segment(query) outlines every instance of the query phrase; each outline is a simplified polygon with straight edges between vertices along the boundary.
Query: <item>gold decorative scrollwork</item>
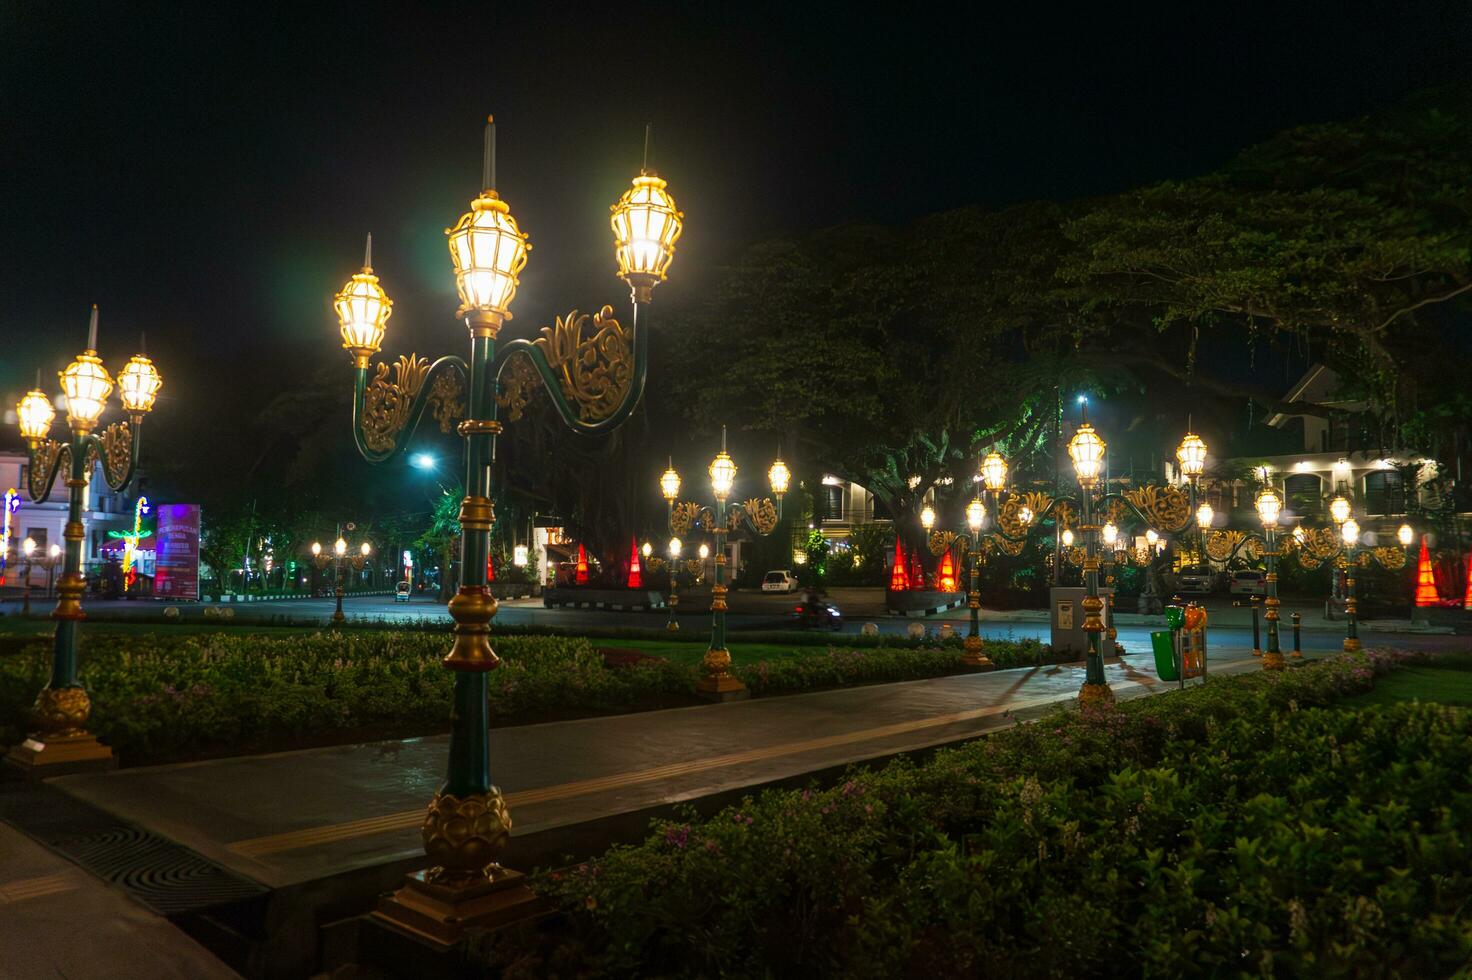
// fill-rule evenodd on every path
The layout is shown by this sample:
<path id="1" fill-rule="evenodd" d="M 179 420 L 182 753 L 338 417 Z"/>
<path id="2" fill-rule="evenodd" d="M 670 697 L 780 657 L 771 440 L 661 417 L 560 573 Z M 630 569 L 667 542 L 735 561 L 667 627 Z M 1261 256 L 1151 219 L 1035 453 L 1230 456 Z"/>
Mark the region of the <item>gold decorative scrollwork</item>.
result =
<path id="1" fill-rule="evenodd" d="M 115 422 L 104 428 L 100 434 L 100 440 L 102 444 L 106 476 L 110 483 L 123 477 L 127 474 L 131 460 L 132 436 L 128 422 Z"/>
<path id="2" fill-rule="evenodd" d="M 32 499 L 40 500 L 47 490 L 47 478 L 59 461 L 69 466 L 70 462 L 70 446 L 55 440 L 48 439 L 41 442 L 34 451 L 29 471 L 28 488 Z"/>
<path id="3" fill-rule="evenodd" d="M 582 421 L 593 422 L 611 416 L 627 395 L 633 376 L 633 356 L 632 337 L 613 316 L 612 308 L 606 305 L 591 317 L 595 329 L 591 337 L 583 338 L 583 330 L 590 317 L 575 310 L 555 320 L 554 326 L 541 328 L 541 337 L 532 342 L 543 351 L 549 365 L 559 377 L 562 393 L 568 402 L 576 406 Z"/>
<path id="4" fill-rule="evenodd" d="M 93 472 L 100 459 L 100 450 L 97 442 L 89 441 L 86 446 L 86 453 L 82 473 L 83 484 L 89 483 Z"/>
<path id="5" fill-rule="evenodd" d="M 768 499 L 761 499 L 751 498 L 741 504 L 740 509 L 733 509 L 731 513 L 739 521 L 743 513 L 760 536 L 768 534 L 777 526 L 778 518 L 775 505 Z M 732 523 L 731 530 L 735 530 L 736 524 Z"/>
<path id="6" fill-rule="evenodd" d="M 1151 524 L 1163 531 L 1177 532 L 1185 528 L 1190 518 L 1189 507 L 1190 499 L 1187 493 L 1173 486 L 1161 486 L 1150 484 L 1126 491 L 1124 497 L 1149 520 Z"/>
<path id="7" fill-rule="evenodd" d="M 465 384 L 458 371 L 447 371 L 440 374 L 431 386 L 428 396 L 428 403 L 442 433 L 450 433 L 454 431 L 456 421 L 465 417 Z"/>
<path id="8" fill-rule="evenodd" d="M 1053 516 L 1059 528 L 1064 529 L 1070 529 L 1075 526 L 1075 512 L 1072 504 L 1067 501 L 1061 501 L 1054 507 Z"/>
<path id="9" fill-rule="evenodd" d="M 1407 562 L 1406 553 L 1402 548 L 1381 546 L 1372 549 L 1361 556 L 1362 561 L 1372 556 L 1374 560 L 1387 569 L 1393 570 L 1403 568 Z"/>
<path id="10" fill-rule="evenodd" d="M 1081 566 L 1084 562 L 1087 556 L 1086 549 L 1079 546 L 1074 546 L 1063 549 L 1063 553 L 1068 563 L 1074 566 Z"/>
<path id="11" fill-rule="evenodd" d="M 1233 530 L 1212 531 L 1206 538 L 1205 551 L 1212 560 L 1219 562 L 1226 562 L 1233 556 L 1246 540 L 1248 536 L 1244 532 Z"/>
<path id="12" fill-rule="evenodd" d="M 956 534 L 950 531 L 943 530 L 930 532 L 928 545 L 932 554 L 938 557 L 944 554 L 956 539 Z"/>
<path id="13" fill-rule="evenodd" d="M 998 516 L 998 521 L 1004 534 L 1012 538 L 1024 537 L 1031 525 L 1021 522 L 1019 514 L 1024 506 L 1030 511 L 1034 520 L 1048 508 L 1052 501 L 1051 496 L 1039 491 L 1029 491 L 1024 493 L 1011 495 L 1001 506 Z M 1020 553 L 1020 548 L 1015 552 L 1004 548 L 1010 555 Z"/>
<path id="14" fill-rule="evenodd" d="M 395 448 L 399 434 L 406 427 L 415 397 L 423 385 L 430 368 L 429 360 L 412 355 L 401 356 L 393 366 L 394 375 L 393 382 L 387 381 L 389 366 L 385 361 L 377 363 L 375 376 L 366 391 L 362 422 L 363 439 L 366 446 L 374 452 L 388 452 Z"/>
<path id="15" fill-rule="evenodd" d="M 1284 542 L 1285 548 L 1293 543 L 1297 548 L 1300 565 L 1308 570 L 1315 570 L 1327 561 L 1332 560 L 1339 556 L 1342 550 L 1342 539 L 1337 528 L 1329 527 L 1305 529 L 1301 542 L 1290 536 Z"/>
<path id="16" fill-rule="evenodd" d="M 524 355 L 519 356 L 513 355 L 506 369 L 506 373 L 501 383 L 501 390 L 497 397 L 498 406 L 506 410 L 508 421 L 517 421 L 521 419 L 527 406 L 535 395 L 538 376 L 529 358 Z"/>
<path id="17" fill-rule="evenodd" d="M 1112 523 L 1118 526 L 1122 525 L 1128 515 L 1127 507 L 1124 502 L 1116 498 L 1109 501 L 1105 512 L 1105 519 L 1106 523 Z"/>
<path id="18" fill-rule="evenodd" d="M 697 523 L 708 528 L 712 525 L 712 516 L 708 509 L 694 502 L 677 502 L 672 507 L 669 520 L 669 525 L 673 534 L 679 537 L 687 536 Z"/>
<path id="19" fill-rule="evenodd" d="M 989 536 L 984 539 L 983 550 L 987 555 L 994 551 L 999 551 L 1011 557 L 1016 557 L 1020 555 L 1026 546 L 1026 539 L 1013 541 L 995 536 Z"/>

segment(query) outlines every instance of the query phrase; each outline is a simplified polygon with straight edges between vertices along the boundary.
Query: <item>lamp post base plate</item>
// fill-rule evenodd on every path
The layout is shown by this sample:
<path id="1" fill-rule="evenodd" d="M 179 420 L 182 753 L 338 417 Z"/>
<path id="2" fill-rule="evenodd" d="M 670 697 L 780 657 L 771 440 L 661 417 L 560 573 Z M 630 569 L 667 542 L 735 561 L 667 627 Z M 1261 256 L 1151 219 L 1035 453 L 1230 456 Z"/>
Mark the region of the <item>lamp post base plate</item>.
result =
<path id="1" fill-rule="evenodd" d="M 83 733 L 44 740 L 32 736 L 10 749 L 5 758 L 6 765 L 19 769 L 30 779 L 41 779 L 56 775 L 113 769 L 117 767 L 117 759 L 110 748 L 89 733 Z"/>
<path id="2" fill-rule="evenodd" d="M 1115 698 L 1112 690 L 1107 684 L 1086 682 L 1081 686 L 1078 696 L 1080 707 L 1087 707 L 1114 704 Z"/>
<path id="3" fill-rule="evenodd" d="M 1268 651 L 1263 654 L 1263 662 L 1262 666 L 1264 670 L 1281 670 L 1285 669 L 1286 665 L 1282 652 Z"/>
<path id="4" fill-rule="evenodd" d="M 381 898 L 371 918 L 442 950 L 452 947 L 461 941 L 469 929 L 494 929 L 540 917 L 552 911 L 547 901 L 533 892 L 522 873 L 501 868 L 490 878 L 460 886 L 438 884 L 430 880 L 427 871 L 411 872 L 398 890 Z"/>
<path id="5" fill-rule="evenodd" d="M 1362 649 L 1361 641 L 1357 638 L 1346 638 L 1343 643 L 1343 648 L 1344 652 L 1356 652 Z"/>
<path id="6" fill-rule="evenodd" d="M 742 700 L 750 697 L 750 691 L 742 682 L 728 674 L 716 675 L 707 674 L 699 679 L 696 684 L 696 694 L 704 699 L 719 702 Z"/>
<path id="7" fill-rule="evenodd" d="M 993 667 L 993 663 L 984 651 L 982 640 L 979 636 L 967 636 L 964 641 L 963 663 L 969 666 L 982 667 Z"/>

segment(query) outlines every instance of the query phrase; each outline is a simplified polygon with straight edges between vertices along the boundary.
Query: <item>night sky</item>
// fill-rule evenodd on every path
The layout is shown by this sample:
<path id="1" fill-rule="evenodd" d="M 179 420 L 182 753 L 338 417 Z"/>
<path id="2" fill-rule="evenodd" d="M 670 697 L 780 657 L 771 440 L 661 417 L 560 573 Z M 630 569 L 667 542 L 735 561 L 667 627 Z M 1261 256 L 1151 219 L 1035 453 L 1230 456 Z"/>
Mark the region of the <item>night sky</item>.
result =
<path id="1" fill-rule="evenodd" d="M 530 331 L 558 312 L 626 299 L 613 275 L 607 210 L 639 167 L 644 122 L 654 124 L 652 166 L 668 178 L 688 223 L 665 302 L 704 286 L 723 257 L 756 239 L 856 220 L 900 221 L 950 207 L 1089 195 L 1213 169 L 1239 149 L 1294 124 L 1353 116 L 1387 106 L 1416 89 L 1466 79 L 1472 59 L 1472 7 L 1464 2 L 1224 5 L 1208 18 L 1191 5 L 974 5 L 968 15 L 940 16 L 938 5 L 888 5 L 877 18 L 858 5 L 691 4 L 676 8 L 608 3 L 583 13 L 566 4 L 203 4 L 43 3 L 0 0 L 0 394 L 8 407 L 39 365 L 51 374 L 83 346 L 89 303 L 102 307 L 102 355 L 115 368 L 143 330 L 168 384 L 155 419 L 174 435 L 204 435 L 260 409 L 281 386 L 304 382 L 325 363 L 347 368 L 330 312 L 330 296 L 359 265 L 364 232 L 375 233 L 375 265 L 396 305 L 385 350 L 439 354 L 464 347 L 443 233 L 479 189 L 481 125 L 487 111 L 499 119 L 499 188 L 534 244 L 510 332 Z"/>

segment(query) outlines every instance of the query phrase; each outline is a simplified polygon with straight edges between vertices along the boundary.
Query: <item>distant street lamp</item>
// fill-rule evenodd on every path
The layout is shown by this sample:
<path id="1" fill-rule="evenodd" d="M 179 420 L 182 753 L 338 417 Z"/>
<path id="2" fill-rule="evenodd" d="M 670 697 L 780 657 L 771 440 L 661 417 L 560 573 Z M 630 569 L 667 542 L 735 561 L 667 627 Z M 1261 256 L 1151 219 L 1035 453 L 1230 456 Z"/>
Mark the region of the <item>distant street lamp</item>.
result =
<path id="1" fill-rule="evenodd" d="M 448 775 L 431 803 L 421 831 L 432 869 L 414 875 L 378 912 L 402 927 L 445 943 L 458 940 L 467 927 L 512 907 L 530 909 L 532 897 L 522 876 L 495 863 L 512 828 L 502 793 L 491 783 L 487 673 L 500 663 L 490 644 L 490 623 L 498 608 L 487 582 L 487 560 L 493 523 L 493 466 L 503 407 L 509 422 L 520 420 L 531 399 L 544 389 L 564 426 L 590 436 L 612 432 L 632 413 L 644 391 L 648 359 L 648 322 L 654 288 L 666 278 L 683 220 L 662 179 L 644 169 L 610 211 L 618 276 L 631 288 L 633 326 L 624 328 L 607 305 L 591 316 L 574 311 L 543 328 L 537 340 L 516 339 L 497 347 L 496 338 L 507 319 L 531 245 L 496 190 L 493 122 L 487 121 L 481 192 L 447 235 L 462 319 L 469 334 L 469 358 L 401 356 L 393 366 L 380 362 L 370 382 L 369 363 L 380 348 L 391 306 L 367 260 L 338 295 L 336 305 L 343 346 L 351 355 L 355 374 L 353 434 L 362 457 L 383 464 L 402 454 L 427 409 L 444 432 L 455 431 L 464 441 L 465 494 L 460 509 L 463 582 L 449 604 L 456 639 L 443 665 L 455 673 Z"/>
<path id="2" fill-rule="evenodd" d="M 712 593 L 712 630 L 710 644 L 702 661 L 704 673 L 697 683 L 697 693 L 712 700 L 730 700 L 748 696 L 747 687 L 730 673 L 731 658 L 726 646 L 727 589 L 725 575 L 726 558 L 725 535 L 745 524 L 756 535 L 765 536 L 773 532 L 780 520 L 782 500 L 788 485 L 788 470 L 778 457 L 768 472 L 768 481 L 777 500 L 751 498 L 729 511 L 727 502 L 735 483 L 737 467 L 726 447 L 726 434 L 723 426 L 721 450 L 707 467 L 715 510 L 693 502 L 676 502 L 681 480 L 671 464 L 659 481 L 661 492 L 667 501 L 669 530 L 676 537 L 687 535 L 697 527 L 713 535 L 716 544 Z M 702 543 L 699 553 L 703 563 L 710 550 Z"/>
<path id="3" fill-rule="evenodd" d="M 335 627 L 341 626 L 345 621 L 343 606 L 344 590 L 342 572 L 342 565 L 345 559 L 354 570 L 361 570 L 371 553 L 371 545 L 366 541 L 361 543 L 358 554 L 347 558 L 348 544 L 340 535 L 333 544 L 332 555 L 324 555 L 320 542 L 313 542 L 311 552 L 319 570 L 325 568 L 330 561 L 334 568 L 334 580 L 335 610 L 331 618 L 331 624 Z"/>
<path id="4" fill-rule="evenodd" d="M 152 410 L 162 382 L 156 367 L 142 353 L 133 357 L 113 379 L 97 355 L 98 312 L 93 305 L 87 347 L 58 375 L 65 399 L 70 439 L 64 442 L 47 438 L 55 413 L 50 398 L 39 386 L 26 394 L 17 405 L 18 426 L 27 446 L 29 473 L 27 489 L 32 501 L 47 501 L 60 471 L 67 470 L 68 518 L 62 534 L 65 541 L 64 570 L 57 585 L 58 599 L 51 618 L 57 620 L 50 678 L 34 703 L 32 736 L 9 751 L 9 762 L 34 771 L 55 765 L 73 768 L 115 765 L 111 751 L 85 730 L 92 703 L 77 679 L 77 631 L 84 616 L 81 600 L 86 584 L 82 570 L 83 498 L 91 476 L 93 455 L 100 460 L 107 485 L 116 492 L 124 492 L 136 472 L 143 418 Z M 114 389 L 128 420 L 114 422 L 97 431 L 100 418 Z"/>

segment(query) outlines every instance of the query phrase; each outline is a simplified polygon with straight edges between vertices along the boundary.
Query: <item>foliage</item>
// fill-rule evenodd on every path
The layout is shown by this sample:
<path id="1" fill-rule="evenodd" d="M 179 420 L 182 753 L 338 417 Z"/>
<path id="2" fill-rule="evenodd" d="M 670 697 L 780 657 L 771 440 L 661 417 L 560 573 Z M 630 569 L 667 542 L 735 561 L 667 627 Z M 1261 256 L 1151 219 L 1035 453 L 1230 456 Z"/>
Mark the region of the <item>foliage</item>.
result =
<path id="1" fill-rule="evenodd" d="M 1324 708 L 1339 697 L 1367 690 L 1392 658 L 1370 653 L 1277 674 L 1256 673 L 1087 714 L 1060 712 L 916 763 L 902 759 L 828 789 L 768 791 L 712 816 L 660 822 L 643 845 L 614 848 L 596 861 L 540 876 L 540 889 L 560 905 L 568 921 L 556 957 L 583 957 L 585 968 L 623 975 L 1055 976 L 1059 975 L 1198 976 L 1237 974 L 1338 976 L 1450 974 L 1472 956 L 1472 933 L 1459 916 L 1472 895 L 1466 827 L 1472 780 L 1472 713 L 1421 704 L 1359 711 Z M 495 959 L 512 951 L 490 944 L 482 954 Z"/>

